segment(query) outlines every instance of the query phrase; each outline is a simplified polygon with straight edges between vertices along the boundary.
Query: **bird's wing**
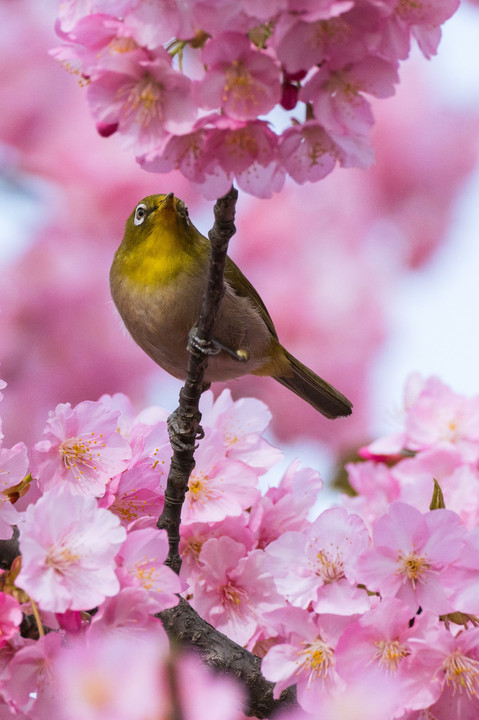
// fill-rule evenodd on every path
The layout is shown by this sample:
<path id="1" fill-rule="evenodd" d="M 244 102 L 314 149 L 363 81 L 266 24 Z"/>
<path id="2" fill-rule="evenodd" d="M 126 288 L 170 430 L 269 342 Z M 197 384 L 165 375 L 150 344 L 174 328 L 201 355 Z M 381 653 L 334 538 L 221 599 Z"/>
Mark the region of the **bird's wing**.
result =
<path id="1" fill-rule="evenodd" d="M 272 318 L 257 291 L 232 260 L 227 256 L 224 275 L 227 281 L 238 296 L 248 298 L 256 309 L 268 328 L 272 335 L 277 339 L 277 335 Z"/>

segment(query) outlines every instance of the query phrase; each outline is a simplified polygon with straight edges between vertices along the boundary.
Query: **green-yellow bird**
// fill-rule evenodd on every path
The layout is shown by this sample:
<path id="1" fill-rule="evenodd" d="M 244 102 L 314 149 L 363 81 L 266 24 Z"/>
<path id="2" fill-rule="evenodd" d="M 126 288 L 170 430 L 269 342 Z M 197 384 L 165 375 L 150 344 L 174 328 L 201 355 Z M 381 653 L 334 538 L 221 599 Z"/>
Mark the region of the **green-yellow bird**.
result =
<path id="1" fill-rule="evenodd" d="M 210 242 L 191 223 L 185 203 L 170 193 L 147 196 L 139 203 L 127 220 L 124 238 L 115 255 L 110 274 L 111 294 L 124 323 L 135 341 L 155 362 L 176 378 L 186 378 L 188 359 L 187 347 L 190 331 L 197 325 L 208 275 Z M 218 352 L 209 357 L 205 383 L 226 381 L 247 374 L 270 376 L 291 390 L 328 418 L 350 415 L 352 406 L 348 399 L 292 356 L 280 343 L 271 318 L 258 293 L 231 259 L 227 257 L 225 269 L 225 292 L 220 304 L 214 330 L 214 343 Z"/>

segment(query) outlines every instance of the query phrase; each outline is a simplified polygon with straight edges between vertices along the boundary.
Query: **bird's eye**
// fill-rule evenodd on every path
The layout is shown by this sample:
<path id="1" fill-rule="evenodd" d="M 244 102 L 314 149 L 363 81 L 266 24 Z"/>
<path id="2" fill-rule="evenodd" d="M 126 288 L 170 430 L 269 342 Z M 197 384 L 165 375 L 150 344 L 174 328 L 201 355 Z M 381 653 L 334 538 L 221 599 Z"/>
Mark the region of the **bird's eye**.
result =
<path id="1" fill-rule="evenodd" d="M 147 214 L 147 208 L 145 204 L 141 203 L 136 207 L 134 217 L 134 225 L 137 226 L 142 224 Z"/>

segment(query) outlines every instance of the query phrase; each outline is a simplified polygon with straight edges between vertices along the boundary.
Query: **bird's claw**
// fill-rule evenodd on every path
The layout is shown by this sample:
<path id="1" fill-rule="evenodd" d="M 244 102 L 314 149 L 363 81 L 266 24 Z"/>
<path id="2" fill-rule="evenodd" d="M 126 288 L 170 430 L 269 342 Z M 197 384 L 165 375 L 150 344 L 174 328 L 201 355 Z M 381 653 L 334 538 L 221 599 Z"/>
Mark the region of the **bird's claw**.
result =
<path id="1" fill-rule="evenodd" d="M 197 425 L 194 435 L 192 434 L 194 425 L 195 415 L 190 415 L 186 416 L 177 409 L 167 418 L 167 426 L 170 443 L 173 449 L 177 451 L 186 451 L 193 452 L 198 446 L 196 440 L 202 439 L 205 433 L 201 426 Z"/>
<path id="2" fill-rule="evenodd" d="M 199 338 L 197 334 L 197 328 L 195 327 L 190 330 L 188 338 L 187 350 L 195 354 L 214 355 L 218 354 L 222 351 L 226 352 L 232 358 L 239 362 L 247 362 L 249 359 L 249 352 L 243 349 L 234 350 L 224 345 L 215 339 L 208 341 Z"/>
<path id="3" fill-rule="evenodd" d="M 187 350 L 193 354 L 206 355 L 214 355 L 219 354 L 222 348 L 220 346 L 215 340 L 208 341 L 198 337 L 196 326 L 190 330 L 188 337 Z"/>

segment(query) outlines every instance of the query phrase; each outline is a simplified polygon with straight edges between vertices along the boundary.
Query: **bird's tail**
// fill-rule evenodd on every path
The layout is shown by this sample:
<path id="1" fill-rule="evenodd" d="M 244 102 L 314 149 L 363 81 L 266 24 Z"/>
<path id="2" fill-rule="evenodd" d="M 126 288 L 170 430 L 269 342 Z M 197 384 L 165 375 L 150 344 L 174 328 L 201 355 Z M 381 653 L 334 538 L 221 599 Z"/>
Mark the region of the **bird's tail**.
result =
<path id="1" fill-rule="evenodd" d="M 318 411 L 328 418 L 333 419 L 337 417 L 350 415 L 352 411 L 352 403 L 336 389 L 313 372 L 285 350 L 285 354 L 289 362 L 291 372 L 273 378 L 306 401 Z"/>

